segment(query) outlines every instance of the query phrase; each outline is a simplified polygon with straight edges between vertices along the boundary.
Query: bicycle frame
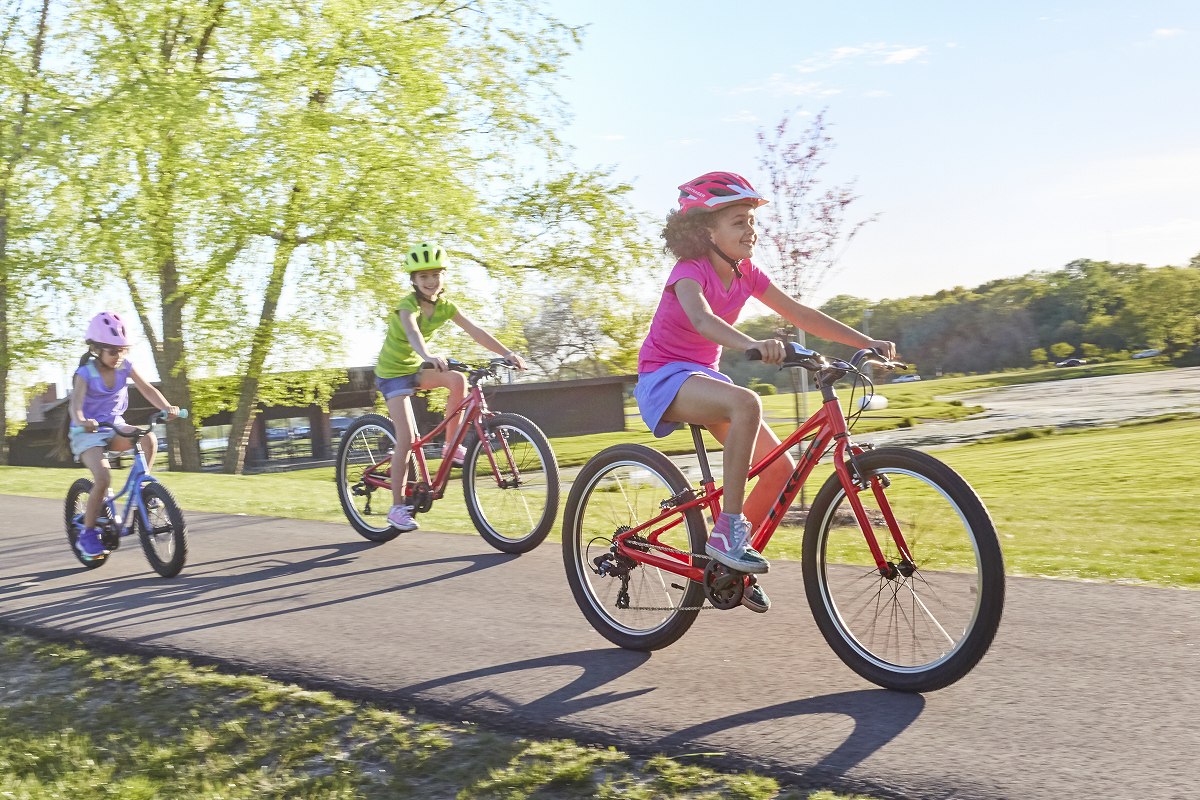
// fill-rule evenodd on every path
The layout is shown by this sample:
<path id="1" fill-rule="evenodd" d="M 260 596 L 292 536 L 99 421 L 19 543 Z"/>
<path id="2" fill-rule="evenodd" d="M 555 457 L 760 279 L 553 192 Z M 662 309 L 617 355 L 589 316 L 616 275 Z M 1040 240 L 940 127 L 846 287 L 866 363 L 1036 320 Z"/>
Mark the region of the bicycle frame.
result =
<path id="1" fill-rule="evenodd" d="M 105 505 L 111 519 L 115 519 L 114 513 L 121 498 L 128 495 L 121 517 L 121 523 L 115 527 L 122 538 L 132 532 L 132 517 L 131 512 L 134 508 L 148 531 L 151 527 L 149 517 L 142 496 L 142 488 L 144 484 L 158 482 L 156 478 L 149 474 L 145 458 L 140 446 L 140 435 L 133 442 L 134 457 L 125 483 L 121 491 L 113 496 L 105 498 Z"/>
<path id="2" fill-rule="evenodd" d="M 488 438 L 483 426 L 483 420 L 490 412 L 481 387 L 477 384 L 470 385 L 462 402 L 425 436 L 415 436 L 412 446 L 417 472 L 416 481 L 429 487 L 432 499 L 441 499 L 449 482 L 450 471 L 453 467 L 452 460 L 448 455 L 464 442 L 469 428 L 474 429 L 482 444 L 492 470 L 493 479 L 501 485 L 500 470 L 496 462 L 496 452 L 488 445 Z M 431 482 L 423 447 L 447 429 L 451 420 L 461 414 L 463 421 L 452 441 L 448 440 L 444 443 L 442 464 Z M 388 458 L 365 470 L 363 476 L 364 483 L 375 488 L 391 490 L 391 459 Z M 519 471 L 506 441 L 501 438 L 501 444 L 510 468 L 514 474 L 519 475 Z"/>
<path id="3" fill-rule="evenodd" d="M 819 383 L 823 399 L 821 408 L 789 436 L 750 468 L 747 479 L 755 477 L 791 449 L 811 435 L 814 439 L 804 450 L 797 465 L 762 525 L 752 535 L 749 544 L 761 552 L 770 540 L 799 491 L 818 463 L 832 448 L 834 466 L 880 574 L 892 576 L 898 568 L 886 561 L 858 494 L 867 488 L 851 471 L 854 458 L 865 450 L 850 440 L 849 430 L 831 383 Z M 663 534 L 683 522 L 685 513 L 696 508 L 705 508 L 713 520 L 720 514 L 723 487 L 717 487 L 709 466 L 699 426 L 691 425 L 701 470 L 701 491 L 698 496 L 691 490 L 663 501 L 664 511 L 652 519 L 616 536 L 617 553 L 639 563 L 660 568 L 695 581 L 703 582 L 704 568 L 691 565 L 691 554 L 679 552 L 659 541 Z M 912 557 L 878 478 L 871 478 L 870 487 L 887 523 L 891 535 L 904 561 L 911 565 Z M 627 544 L 628 537 L 638 537 L 667 549 L 649 550 Z"/>

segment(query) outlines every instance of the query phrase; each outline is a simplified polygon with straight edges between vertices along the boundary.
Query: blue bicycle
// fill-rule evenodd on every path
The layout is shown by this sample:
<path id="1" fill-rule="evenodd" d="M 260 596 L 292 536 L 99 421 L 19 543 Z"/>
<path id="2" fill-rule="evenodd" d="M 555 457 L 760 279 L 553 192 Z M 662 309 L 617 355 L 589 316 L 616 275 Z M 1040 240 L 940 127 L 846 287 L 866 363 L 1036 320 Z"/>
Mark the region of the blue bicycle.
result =
<path id="1" fill-rule="evenodd" d="M 139 442 L 144 436 L 151 435 L 153 423 L 166 417 L 166 411 L 151 417 L 148 427 L 121 431 L 121 435 L 132 440 L 134 457 L 124 488 L 118 495 L 109 494 L 97 522 L 104 548 L 111 552 L 117 550 L 123 537 L 137 532 L 150 567 L 163 577 L 174 577 L 183 569 L 187 554 L 187 530 L 183 514 L 172 494 L 149 473 Z M 65 505 L 65 520 L 67 536 L 72 553 L 87 569 L 94 569 L 107 562 L 109 555 L 87 560 L 76 549 L 76 542 L 82 530 L 84 513 L 93 484 L 89 478 L 80 478 L 73 483 L 68 492 Z M 127 496 L 123 511 L 118 509 L 118 501 Z M 188 411 L 181 409 L 178 417 L 185 418 Z"/>

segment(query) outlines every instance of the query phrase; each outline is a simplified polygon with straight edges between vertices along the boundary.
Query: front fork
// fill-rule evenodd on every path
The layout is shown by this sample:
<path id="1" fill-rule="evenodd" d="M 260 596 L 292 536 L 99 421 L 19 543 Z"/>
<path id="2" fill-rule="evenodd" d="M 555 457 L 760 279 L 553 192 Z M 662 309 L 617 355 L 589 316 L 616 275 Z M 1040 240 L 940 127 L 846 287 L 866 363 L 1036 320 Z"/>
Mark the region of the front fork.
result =
<path id="1" fill-rule="evenodd" d="M 868 474 L 862 466 L 860 457 L 870 446 L 851 445 L 847 450 L 847 458 L 837 460 L 836 469 L 840 476 L 848 500 L 881 576 L 891 581 L 899 576 L 909 577 L 916 572 L 916 565 L 887 497 L 886 490 L 890 485 L 890 480 L 885 476 Z M 901 559 L 896 563 L 889 562 L 885 557 L 877 539 L 874 528 L 859 497 L 860 492 L 870 489 Z"/>

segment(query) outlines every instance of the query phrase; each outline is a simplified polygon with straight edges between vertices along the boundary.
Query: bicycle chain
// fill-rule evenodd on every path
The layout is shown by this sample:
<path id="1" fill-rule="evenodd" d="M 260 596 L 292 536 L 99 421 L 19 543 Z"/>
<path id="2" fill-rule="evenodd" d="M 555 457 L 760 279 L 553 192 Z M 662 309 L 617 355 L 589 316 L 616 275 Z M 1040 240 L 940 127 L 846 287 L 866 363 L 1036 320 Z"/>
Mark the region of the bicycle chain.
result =
<path id="1" fill-rule="evenodd" d="M 649 541 L 640 537 L 630 537 L 625 540 L 627 546 L 631 543 L 649 548 L 655 548 L 663 551 L 687 556 L 705 561 L 705 567 L 712 559 L 708 556 L 681 550 L 664 544 Z M 672 611 L 692 611 L 717 610 L 714 606 L 706 604 L 699 606 L 677 607 L 628 607 L 623 610 Z"/>

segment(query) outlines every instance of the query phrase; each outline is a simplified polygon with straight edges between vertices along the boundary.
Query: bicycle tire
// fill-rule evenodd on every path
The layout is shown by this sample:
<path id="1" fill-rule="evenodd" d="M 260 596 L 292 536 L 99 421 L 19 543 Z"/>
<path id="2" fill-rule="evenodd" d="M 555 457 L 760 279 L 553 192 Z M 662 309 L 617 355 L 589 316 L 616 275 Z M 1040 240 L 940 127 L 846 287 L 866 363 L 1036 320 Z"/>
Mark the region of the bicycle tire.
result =
<path id="1" fill-rule="evenodd" d="M 908 692 L 934 691 L 954 683 L 969 673 L 989 649 L 1002 617 L 1005 589 L 1003 560 L 992 518 L 975 492 L 955 470 L 928 454 L 895 446 L 869 451 L 856 458 L 867 477 L 883 479 L 888 504 L 899 523 L 915 567 L 907 577 L 901 572 L 890 579 L 881 575 L 868 549 L 860 527 L 846 501 L 846 493 L 836 472 L 826 481 L 814 499 L 805 526 L 802 561 L 806 595 L 819 630 L 839 658 L 862 677 L 885 688 Z M 887 561 L 898 564 L 901 557 L 871 490 L 859 493 Z"/>
<path id="2" fill-rule="evenodd" d="M 370 541 L 388 542 L 401 533 L 387 522 L 387 517 L 392 505 L 391 489 L 382 490 L 363 484 L 362 475 L 365 468 L 391 459 L 391 451 L 395 444 L 395 430 L 391 419 L 377 414 L 366 414 L 356 419 L 342 436 L 335 465 L 335 480 L 343 512 L 356 532 Z M 376 509 L 370 502 L 378 490 L 385 493 L 382 504 Z"/>
<path id="3" fill-rule="evenodd" d="M 533 550 L 546 538 L 557 517 L 560 491 L 558 463 L 544 433 L 529 418 L 513 413 L 496 413 L 487 416 L 482 422 L 488 438 L 504 437 L 520 478 L 515 477 L 502 447 L 490 448 L 500 475 L 495 472 L 477 432 L 472 430 L 466 438 L 462 477 L 465 503 L 472 522 L 484 540 L 502 552 L 518 554 Z"/>
<path id="4" fill-rule="evenodd" d="M 107 562 L 107 557 L 92 559 L 84 559 L 75 546 L 80 532 L 75 521 L 83 517 L 88 498 L 93 486 L 93 482 L 85 478 L 79 478 L 71 485 L 66 496 L 64 511 L 64 518 L 67 538 L 72 553 L 81 564 L 88 569 L 96 569 Z"/>
<path id="5" fill-rule="evenodd" d="M 645 651 L 663 648 L 679 639 L 691 627 L 705 598 L 701 584 L 656 567 L 637 564 L 628 570 L 627 608 L 619 608 L 621 581 L 619 575 L 598 575 L 593 567 L 595 560 L 610 550 L 612 536 L 621 529 L 627 529 L 662 513 L 661 502 L 690 488 L 687 480 L 678 467 L 662 453 L 642 445 L 622 444 L 602 450 L 586 464 L 574 481 L 565 506 L 562 536 L 564 565 L 573 596 L 587 620 L 606 639 L 623 648 Z M 702 566 L 700 559 L 708 534 L 699 508 L 684 512 L 682 530 L 677 526 L 661 542 L 690 553 L 692 566 Z"/>
<path id="6" fill-rule="evenodd" d="M 142 545 L 143 551 L 150 565 L 161 577 L 168 578 L 176 576 L 186 563 L 188 548 L 186 520 L 176 500 L 166 487 L 156 482 L 146 482 L 140 488 L 150 525 L 148 529 L 142 516 L 133 510 L 135 517 L 133 523 Z"/>

